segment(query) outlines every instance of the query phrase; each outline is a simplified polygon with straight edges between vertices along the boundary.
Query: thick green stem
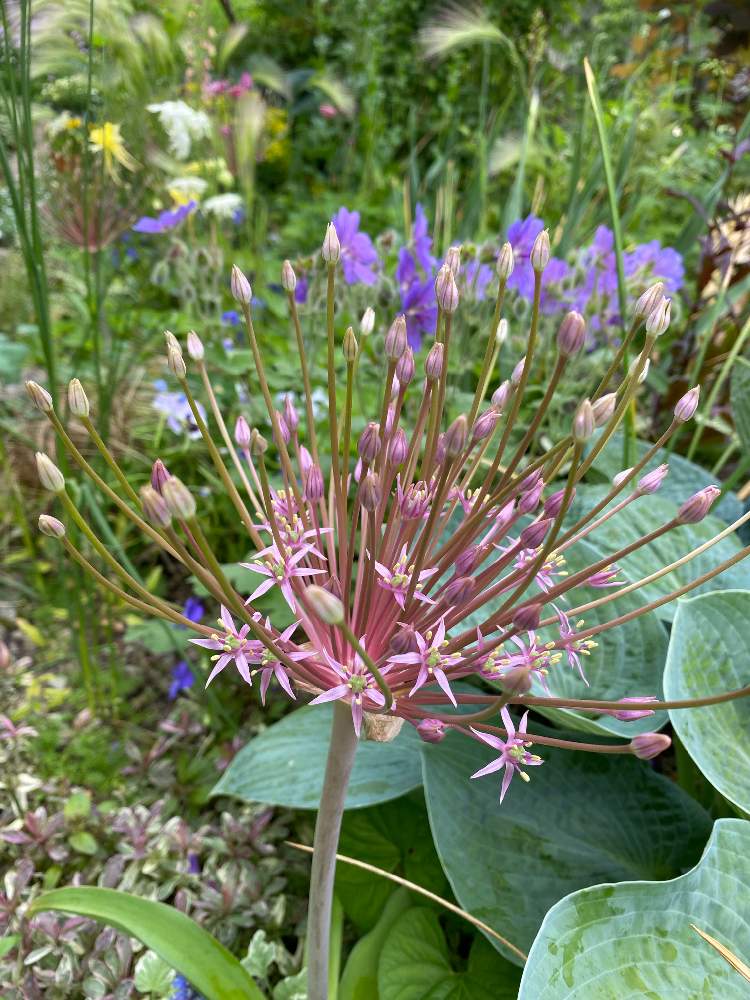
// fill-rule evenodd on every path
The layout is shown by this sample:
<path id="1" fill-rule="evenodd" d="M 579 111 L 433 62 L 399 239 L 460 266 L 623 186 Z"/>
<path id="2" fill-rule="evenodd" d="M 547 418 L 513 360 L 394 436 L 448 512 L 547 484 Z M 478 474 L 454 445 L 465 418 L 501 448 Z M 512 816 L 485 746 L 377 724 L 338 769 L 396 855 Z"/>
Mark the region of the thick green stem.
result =
<path id="1" fill-rule="evenodd" d="M 335 702 L 334 713 L 325 775 L 315 830 L 309 899 L 307 940 L 308 972 L 308 1000 L 328 1000 L 329 943 L 336 854 L 345 800 L 357 745 L 357 740 L 348 704 Z"/>

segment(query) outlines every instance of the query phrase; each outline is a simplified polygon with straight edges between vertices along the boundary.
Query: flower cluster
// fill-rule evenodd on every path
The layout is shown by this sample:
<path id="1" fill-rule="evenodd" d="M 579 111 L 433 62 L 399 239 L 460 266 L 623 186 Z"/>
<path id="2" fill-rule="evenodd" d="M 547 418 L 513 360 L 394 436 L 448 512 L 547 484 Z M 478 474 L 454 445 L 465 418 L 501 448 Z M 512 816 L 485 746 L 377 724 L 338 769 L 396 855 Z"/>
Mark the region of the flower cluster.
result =
<path id="1" fill-rule="evenodd" d="M 51 422 L 71 456 L 121 513 L 200 581 L 221 610 L 215 627 L 206 626 L 145 589 L 110 553 L 77 509 L 58 467 L 43 453 L 37 459 L 41 484 L 55 496 L 107 569 L 103 574 L 71 539 L 62 521 L 42 514 L 40 530 L 60 540 L 71 557 L 129 605 L 186 627 L 213 657 L 208 683 L 231 667 L 264 698 L 272 681 L 291 699 L 347 704 L 356 732 L 394 733 L 406 722 L 430 743 L 455 730 L 499 750 L 501 756 L 474 776 L 503 770 L 501 796 L 514 776 L 543 761 L 530 749 L 543 744 L 651 757 L 670 742 L 654 732 L 617 745 L 584 745 L 535 734 L 527 728 L 528 709 L 546 706 L 639 719 L 665 704 L 634 691 L 628 702 L 550 698 L 547 685 L 555 671 L 574 670 L 584 678 L 583 662 L 601 634 L 682 594 L 726 568 L 727 562 L 665 597 L 586 627 L 585 610 L 610 606 L 624 593 L 637 592 L 642 580 L 624 581 L 618 566 L 633 552 L 677 528 L 704 519 L 719 492 L 711 485 L 692 495 L 657 530 L 597 559 L 580 542 L 622 511 L 658 490 L 667 467 L 642 474 L 660 446 L 697 410 L 699 389 L 693 388 L 677 403 L 668 432 L 632 467 L 618 474 L 601 502 L 574 509 L 575 491 L 635 400 L 655 341 L 669 327 L 670 302 L 657 282 L 639 298 L 630 328 L 608 373 L 575 410 L 567 437 L 548 447 L 540 433 L 553 392 L 538 403 L 529 426 L 518 426 L 521 404 L 542 347 L 539 326 L 544 274 L 551 265 L 548 233 L 539 230 L 526 256 L 507 243 L 500 252 L 494 275 L 495 315 L 469 412 L 448 416 L 449 376 L 459 298 L 460 248 L 451 248 L 434 281 L 435 337 L 420 362 L 409 344 L 409 316 L 396 315 L 382 342 L 384 376 L 377 411 L 364 415 L 364 428 L 356 438 L 353 405 L 358 343 L 351 326 L 338 341 L 335 320 L 335 282 L 339 269 L 355 268 L 362 279 L 373 264 L 369 242 L 357 239 L 355 212 L 340 218 L 348 226 L 345 246 L 331 223 L 322 246 L 328 301 L 326 334 L 328 411 L 324 422 L 316 419 L 308 360 L 295 298 L 297 278 L 288 260 L 282 270 L 304 391 L 300 411 L 290 396 L 279 406 L 270 391 L 254 321 L 251 283 L 236 266 L 229 286 L 242 316 L 254 364 L 253 378 L 267 410 L 279 475 L 272 475 L 268 440 L 241 416 L 231 433 L 218 406 L 198 334 L 189 332 L 184 349 L 174 334 L 166 333 L 167 360 L 224 488 L 257 553 L 247 567 L 262 579 L 250 595 L 237 593 L 202 531 L 195 494 L 157 459 L 149 484 L 135 491 L 95 431 L 81 383 L 71 382 L 69 403 L 117 478 L 117 490 L 104 481 L 76 448 L 45 389 L 29 382 L 30 396 Z M 526 350 L 507 380 L 492 388 L 493 345 L 511 276 L 527 264 L 532 269 L 533 301 Z M 584 317 L 572 310 L 563 319 L 554 345 L 561 370 L 585 345 Z M 402 254 L 403 271 L 433 267 L 429 237 L 420 220 L 411 249 Z M 268 591 L 278 591 L 293 613 L 294 623 L 279 629 L 258 605 Z M 199 375 L 207 410 L 194 397 L 188 365 Z M 577 548 L 576 572 L 567 570 L 569 551 Z M 601 590 L 595 601 L 580 592 L 583 587 Z M 513 708 L 525 712 L 519 724 L 510 716 Z M 681 566 L 706 546 L 679 559 Z"/>

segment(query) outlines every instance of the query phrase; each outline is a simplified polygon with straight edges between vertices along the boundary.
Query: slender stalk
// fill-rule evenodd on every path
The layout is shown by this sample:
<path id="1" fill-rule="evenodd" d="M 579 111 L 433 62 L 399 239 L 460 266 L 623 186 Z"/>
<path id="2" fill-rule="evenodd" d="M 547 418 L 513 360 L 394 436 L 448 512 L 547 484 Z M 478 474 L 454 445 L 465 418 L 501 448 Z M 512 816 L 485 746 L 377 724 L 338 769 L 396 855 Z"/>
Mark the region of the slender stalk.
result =
<path id="1" fill-rule="evenodd" d="M 335 702 L 333 720 L 324 781 L 315 829 L 308 910 L 307 946 L 308 962 L 308 1000 L 328 1000 L 329 945 L 333 889 L 338 842 L 347 789 L 354 761 L 357 744 L 350 711 L 347 705 Z"/>

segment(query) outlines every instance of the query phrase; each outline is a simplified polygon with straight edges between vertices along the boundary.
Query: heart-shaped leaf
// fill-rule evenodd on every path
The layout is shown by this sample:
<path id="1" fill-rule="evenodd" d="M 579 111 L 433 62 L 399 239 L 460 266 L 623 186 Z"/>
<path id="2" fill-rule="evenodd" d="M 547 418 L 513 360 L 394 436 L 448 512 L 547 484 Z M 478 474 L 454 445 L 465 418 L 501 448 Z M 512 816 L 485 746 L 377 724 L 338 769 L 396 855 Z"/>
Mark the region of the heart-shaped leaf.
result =
<path id="1" fill-rule="evenodd" d="M 657 1000 L 720 997 L 724 1000 L 747 1000 L 748 984 L 717 952 L 700 940 L 690 924 L 694 924 L 726 944 L 734 954 L 747 960 L 750 955 L 750 925 L 747 920 L 747 900 L 750 894 L 750 822 L 736 819 L 718 820 L 702 858 L 693 870 L 666 883 L 637 881 L 611 885 L 599 885 L 573 893 L 557 903 L 547 915 L 532 948 L 522 978 L 519 1000 L 605 1000 L 629 997 Z"/>
<path id="2" fill-rule="evenodd" d="M 574 889 L 604 881 L 673 877 L 695 862 L 711 828 L 707 814 L 674 784 L 656 773 L 647 763 L 628 757 L 541 748 L 546 763 L 530 770 L 530 783 L 514 782 L 501 806 L 497 775 L 470 781 L 469 776 L 492 759 L 492 750 L 465 736 L 451 733 L 441 745 L 423 747 L 425 794 L 435 846 L 459 904 L 524 951 L 528 950 L 548 908 Z"/>
<path id="3" fill-rule="evenodd" d="M 669 700 L 697 698 L 750 685 L 750 591 L 724 591 L 680 601 L 672 630 L 664 678 L 665 694 Z M 711 784 L 724 796 L 745 812 L 750 812 L 750 742 L 747 735 L 750 730 L 750 699 L 744 698 L 716 705 L 669 711 L 672 725 L 694 762 Z"/>
<path id="4" fill-rule="evenodd" d="M 239 752 L 214 788 L 212 794 L 233 796 L 244 800 L 301 809 L 316 809 L 320 799 L 331 728 L 333 706 L 303 707 L 293 712 L 252 740 Z M 388 743 L 361 740 L 358 747 L 345 805 L 346 809 L 361 808 L 396 798 L 421 785 L 421 773 L 418 749 L 421 743 L 413 727 L 405 724 L 396 739 Z"/>

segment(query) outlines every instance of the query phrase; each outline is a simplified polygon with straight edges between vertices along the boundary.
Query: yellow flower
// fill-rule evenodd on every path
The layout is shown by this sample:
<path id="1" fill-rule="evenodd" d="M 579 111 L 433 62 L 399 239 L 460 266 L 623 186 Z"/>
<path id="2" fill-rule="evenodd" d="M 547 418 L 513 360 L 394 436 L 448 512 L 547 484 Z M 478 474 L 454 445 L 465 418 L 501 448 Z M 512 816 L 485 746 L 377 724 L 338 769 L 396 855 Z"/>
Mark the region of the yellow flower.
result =
<path id="1" fill-rule="evenodd" d="M 80 127 L 82 123 L 82 119 L 79 117 L 70 117 L 65 121 L 64 126 L 65 129 L 72 130 Z"/>
<path id="2" fill-rule="evenodd" d="M 121 136 L 119 124 L 104 121 L 103 125 L 90 128 L 90 145 L 92 150 L 103 153 L 105 168 L 112 178 L 116 179 L 114 160 L 118 162 L 126 169 L 131 171 L 137 169 L 138 163 L 126 150 Z"/>

